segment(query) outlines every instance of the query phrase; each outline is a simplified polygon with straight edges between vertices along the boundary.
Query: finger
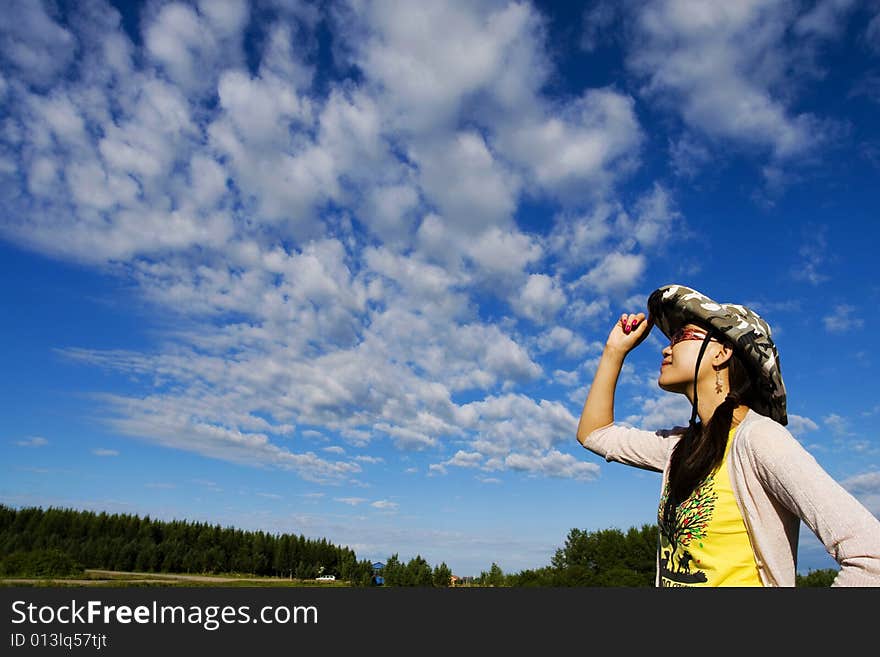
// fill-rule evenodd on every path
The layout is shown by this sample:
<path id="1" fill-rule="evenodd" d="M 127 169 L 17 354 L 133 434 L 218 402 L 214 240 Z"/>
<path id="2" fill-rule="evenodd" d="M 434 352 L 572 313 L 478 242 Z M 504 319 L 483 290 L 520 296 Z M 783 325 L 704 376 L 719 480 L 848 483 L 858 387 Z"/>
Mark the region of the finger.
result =
<path id="1" fill-rule="evenodd" d="M 644 313 L 639 313 L 637 314 L 630 314 L 624 322 L 624 332 L 628 334 L 637 328 L 641 324 L 644 317 Z"/>

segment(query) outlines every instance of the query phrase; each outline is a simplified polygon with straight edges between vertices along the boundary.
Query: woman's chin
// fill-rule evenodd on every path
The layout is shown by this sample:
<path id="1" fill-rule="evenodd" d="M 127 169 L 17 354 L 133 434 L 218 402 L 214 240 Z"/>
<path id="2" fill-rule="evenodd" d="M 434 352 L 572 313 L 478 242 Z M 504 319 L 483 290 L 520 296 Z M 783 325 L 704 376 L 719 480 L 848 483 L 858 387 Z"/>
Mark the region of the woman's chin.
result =
<path id="1" fill-rule="evenodd" d="M 658 387 L 667 392 L 678 393 L 682 392 L 682 384 L 670 383 L 662 380 L 662 374 L 658 381 Z"/>

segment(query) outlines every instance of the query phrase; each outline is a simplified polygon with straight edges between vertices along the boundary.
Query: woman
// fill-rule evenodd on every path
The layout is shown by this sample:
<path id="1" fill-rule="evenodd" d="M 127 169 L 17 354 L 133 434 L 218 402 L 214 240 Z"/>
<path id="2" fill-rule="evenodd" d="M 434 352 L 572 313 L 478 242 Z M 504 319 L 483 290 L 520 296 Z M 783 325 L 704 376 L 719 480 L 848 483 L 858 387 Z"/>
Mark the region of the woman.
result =
<path id="1" fill-rule="evenodd" d="M 653 292 L 648 299 L 648 319 L 643 313 L 623 314 L 609 335 L 577 428 L 578 442 L 606 459 L 663 473 L 658 519 L 657 586 L 795 586 L 798 536 L 801 519 L 813 531 L 840 566 L 834 586 L 880 586 L 880 521 L 828 475 L 787 430 L 786 395 L 777 352 L 768 324 L 749 308 L 735 304 L 719 304 L 689 287 L 669 284 Z M 658 383 L 662 389 L 686 395 L 693 405 L 689 426 L 653 432 L 614 424 L 613 406 L 616 384 L 625 356 L 646 338 L 655 323 L 671 342 L 664 348 Z"/>

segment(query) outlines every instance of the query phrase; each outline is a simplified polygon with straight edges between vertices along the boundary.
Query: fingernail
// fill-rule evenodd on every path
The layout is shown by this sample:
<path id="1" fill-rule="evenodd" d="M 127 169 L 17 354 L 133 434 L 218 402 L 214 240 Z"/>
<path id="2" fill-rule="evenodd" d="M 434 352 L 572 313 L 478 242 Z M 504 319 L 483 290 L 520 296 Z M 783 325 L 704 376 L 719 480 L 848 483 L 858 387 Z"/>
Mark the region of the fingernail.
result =
<path id="1" fill-rule="evenodd" d="M 623 329 L 626 334 L 630 333 L 630 327 L 625 325 Z"/>
<path id="2" fill-rule="evenodd" d="M 632 325 L 632 327 L 634 327 L 638 325 L 639 321 L 637 320 L 633 320 Z"/>

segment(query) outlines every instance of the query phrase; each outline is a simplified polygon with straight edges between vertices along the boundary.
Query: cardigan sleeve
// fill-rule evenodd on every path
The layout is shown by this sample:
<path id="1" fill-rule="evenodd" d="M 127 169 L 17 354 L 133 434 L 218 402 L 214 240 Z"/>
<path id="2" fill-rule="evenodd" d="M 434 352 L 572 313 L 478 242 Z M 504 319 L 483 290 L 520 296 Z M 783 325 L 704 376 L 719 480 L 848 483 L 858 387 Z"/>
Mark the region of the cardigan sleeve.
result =
<path id="1" fill-rule="evenodd" d="M 851 494 L 832 478 L 815 459 L 783 426 L 773 422 L 766 422 L 759 436 L 749 440 L 756 474 L 764 487 L 784 506 L 799 517 L 813 532 L 841 567 L 832 586 L 880 586 L 880 521 Z"/>
<path id="2" fill-rule="evenodd" d="M 661 473 L 666 464 L 669 453 L 684 429 L 680 427 L 670 430 L 649 431 L 611 423 L 590 433 L 585 440 L 583 446 L 610 462 L 616 462 Z"/>

